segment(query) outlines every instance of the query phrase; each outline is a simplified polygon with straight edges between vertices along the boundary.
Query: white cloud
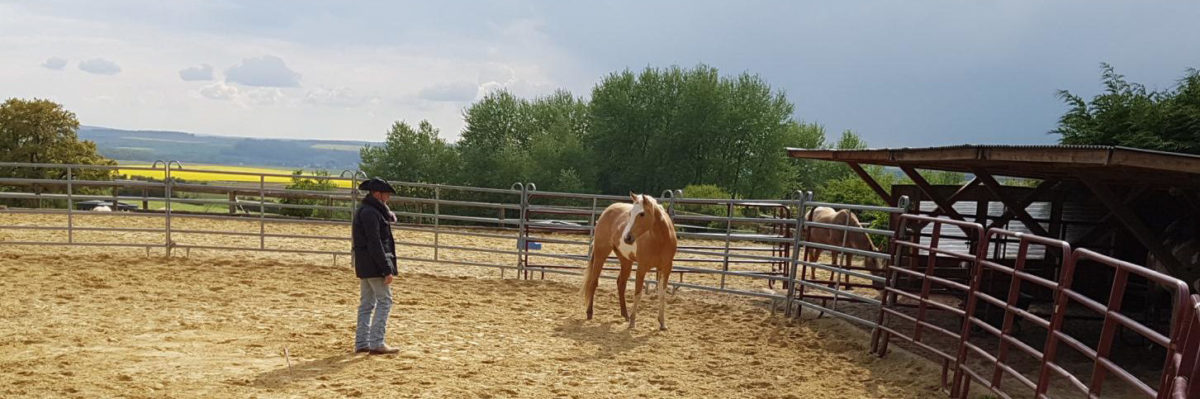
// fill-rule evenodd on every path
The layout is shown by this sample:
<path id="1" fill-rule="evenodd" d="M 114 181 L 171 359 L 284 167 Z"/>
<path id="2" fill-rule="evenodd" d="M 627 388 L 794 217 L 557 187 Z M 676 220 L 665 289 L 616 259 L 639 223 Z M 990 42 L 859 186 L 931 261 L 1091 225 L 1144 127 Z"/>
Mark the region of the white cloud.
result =
<path id="1" fill-rule="evenodd" d="M 239 91 L 237 87 L 221 82 L 216 82 L 201 88 L 200 93 L 201 95 L 207 98 L 215 100 L 232 100 L 238 95 Z"/>
<path id="2" fill-rule="evenodd" d="M 202 65 L 187 68 L 180 70 L 179 73 L 180 78 L 185 81 L 208 81 L 213 79 L 213 67 L 208 64 L 200 64 Z"/>
<path id="3" fill-rule="evenodd" d="M 61 70 L 67 65 L 67 60 L 57 57 L 51 57 L 41 64 L 42 67 L 53 70 Z"/>
<path id="4" fill-rule="evenodd" d="M 352 89 L 346 87 L 330 88 L 322 87 L 310 90 L 304 95 L 303 101 L 309 104 L 340 107 L 355 107 L 373 101 L 379 100 L 358 94 Z"/>
<path id="5" fill-rule="evenodd" d="M 103 58 L 93 58 L 79 63 L 79 69 L 90 73 L 104 75 L 114 75 L 121 72 L 121 68 L 114 62 Z"/>
<path id="6" fill-rule="evenodd" d="M 242 63 L 229 68 L 225 72 L 226 81 L 248 86 L 263 87 L 299 87 L 301 75 L 287 67 L 280 57 L 269 55 L 265 55 L 260 57 L 243 59 Z"/>
<path id="7" fill-rule="evenodd" d="M 288 96 L 279 88 L 256 88 L 242 91 L 244 95 L 240 100 L 245 104 L 260 106 L 271 106 L 284 104 L 290 100 Z"/>
<path id="8" fill-rule="evenodd" d="M 475 99 L 479 91 L 479 85 L 474 83 L 466 82 L 455 82 L 438 84 L 421 89 L 418 94 L 420 98 L 431 101 L 452 102 L 467 102 Z"/>

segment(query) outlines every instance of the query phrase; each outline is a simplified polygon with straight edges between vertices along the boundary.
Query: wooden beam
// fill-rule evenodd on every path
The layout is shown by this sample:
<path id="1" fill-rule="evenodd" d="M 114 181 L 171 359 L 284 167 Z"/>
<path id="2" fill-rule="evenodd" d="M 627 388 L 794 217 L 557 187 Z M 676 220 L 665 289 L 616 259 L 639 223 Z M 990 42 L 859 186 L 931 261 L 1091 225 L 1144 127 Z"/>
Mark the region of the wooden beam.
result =
<path id="1" fill-rule="evenodd" d="M 1080 179 L 1104 204 L 1118 221 L 1132 233 L 1136 239 L 1142 243 L 1156 258 L 1166 266 L 1167 270 L 1173 273 L 1182 269 L 1181 264 L 1167 248 L 1163 247 L 1161 239 L 1155 234 L 1124 204 L 1120 202 L 1108 186 L 1087 175 L 1081 175 Z"/>
<path id="2" fill-rule="evenodd" d="M 980 181 L 977 176 L 967 183 L 962 186 L 945 200 L 951 204 L 958 202 L 959 198 L 967 192 L 972 187 L 979 184 Z M 940 215 L 943 211 L 939 208 L 931 212 L 930 216 L 935 216 Z"/>
<path id="3" fill-rule="evenodd" d="M 990 192 L 1006 206 L 1008 213 L 1013 215 L 1023 223 L 1033 233 L 1043 237 L 1053 238 L 1025 209 L 1029 204 L 1044 187 L 1048 187 L 1051 181 L 1044 181 L 1031 193 L 1024 199 L 1020 201 L 1014 201 L 1010 198 L 1006 197 L 1002 191 L 1002 187 L 998 181 L 990 174 L 986 171 L 981 169 L 974 169 L 973 173 L 981 180 L 985 188 Z M 993 224 L 994 227 L 999 224 Z"/>
<path id="4" fill-rule="evenodd" d="M 914 168 L 906 166 L 900 166 L 901 170 L 910 178 L 922 193 L 936 204 L 945 214 L 949 218 L 966 222 L 965 218 L 955 210 L 953 208 L 953 203 L 939 197 L 929 182 L 920 175 Z M 973 244 L 979 239 L 975 235 L 973 230 L 967 229 L 963 229 L 968 241 Z M 919 212 L 919 203 L 917 203 L 917 209 Z"/>
<path id="5" fill-rule="evenodd" d="M 1104 216 L 1098 219 L 1095 225 L 1074 242 L 1070 242 L 1072 247 L 1078 247 L 1086 244 L 1099 237 L 1103 232 L 1103 228 L 1108 226 L 1113 216 L 1112 212 L 1108 211 Z M 1132 189 L 1127 193 L 1122 203 L 1123 206 L 1128 206 L 1132 204 L 1146 192 L 1148 188 L 1147 186 L 1140 186 Z"/>
<path id="6" fill-rule="evenodd" d="M 890 206 L 895 206 L 895 203 L 887 191 L 883 189 L 881 185 L 861 167 L 858 163 L 852 162 L 847 162 L 847 165 L 872 189 L 884 202 Z"/>
<path id="7" fill-rule="evenodd" d="M 1046 191 L 1056 186 L 1061 181 L 1057 180 L 1046 180 L 1041 183 L 1031 192 L 1016 202 L 1017 207 L 1023 210 L 1027 207 Z M 1017 216 L 1011 209 L 1007 209 L 998 219 L 987 225 L 985 230 L 1005 224 Z M 989 192 L 998 198 L 1002 197 L 989 188 Z M 1006 208 L 1013 208 L 1006 204 Z"/>
<path id="8" fill-rule="evenodd" d="M 914 183 L 922 192 L 927 197 L 928 197 L 949 217 L 956 220 L 965 221 L 963 216 L 953 209 L 952 205 L 953 204 L 938 196 L 928 181 L 921 176 L 913 167 L 904 166 L 899 167 Z"/>
<path id="9" fill-rule="evenodd" d="M 1189 210 L 1187 214 L 1189 217 L 1200 213 L 1200 197 L 1197 197 L 1196 193 L 1190 190 L 1182 190 L 1178 193 L 1178 197 L 1182 199 L 1182 202 L 1186 204 Z"/>
<path id="10" fill-rule="evenodd" d="M 957 203 L 960 197 L 969 191 L 970 188 L 980 183 L 979 178 L 973 178 L 972 180 L 962 186 L 945 200 L 951 204 Z M 941 208 L 938 208 L 928 214 L 933 217 L 939 216 L 943 212 Z M 919 230 L 923 229 L 927 225 L 933 222 L 925 222 L 923 223 L 917 223 L 915 228 Z M 977 211 L 976 219 L 978 222 L 978 209 Z"/>

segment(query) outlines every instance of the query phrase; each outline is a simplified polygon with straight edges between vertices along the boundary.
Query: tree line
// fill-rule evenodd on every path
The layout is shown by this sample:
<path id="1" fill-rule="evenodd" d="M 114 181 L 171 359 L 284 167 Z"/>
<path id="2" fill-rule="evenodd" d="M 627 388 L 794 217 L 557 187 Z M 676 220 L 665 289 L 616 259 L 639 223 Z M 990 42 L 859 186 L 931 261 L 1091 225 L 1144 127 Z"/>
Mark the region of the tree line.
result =
<path id="1" fill-rule="evenodd" d="M 531 99 L 520 98 L 507 91 L 492 92 L 464 109 L 465 127 L 458 142 L 448 142 L 432 124 L 423 120 L 414 125 L 396 121 L 382 146 L 363 147 L 361 169 L 368 174 L 394 180 L 505 188 L 516 182 L 534 182 L 544 191 L 622 194 L 631 191 L 653 193 L 700 184 L 714 185 L 735 198 L 778 198 L 795 189 L 812 187 L 850 172 L 837 165 L 789 159 L 784 147 L 827 148 L 862 148 L 866 145 L 859 136 L 847 130 L 836 141 L 828 142 L 823 126 L 794 119 L 794 106 L 781 91 L 772 88 L 758 76 L 746 73 L 730 77 L 720 75 L 718 69 L 702 65 L 692 68 L 648 68 L 638 73 L 623 71 L 608 75 L 593 88 L 589 100 L 561 90 L 550 95 Z"/>

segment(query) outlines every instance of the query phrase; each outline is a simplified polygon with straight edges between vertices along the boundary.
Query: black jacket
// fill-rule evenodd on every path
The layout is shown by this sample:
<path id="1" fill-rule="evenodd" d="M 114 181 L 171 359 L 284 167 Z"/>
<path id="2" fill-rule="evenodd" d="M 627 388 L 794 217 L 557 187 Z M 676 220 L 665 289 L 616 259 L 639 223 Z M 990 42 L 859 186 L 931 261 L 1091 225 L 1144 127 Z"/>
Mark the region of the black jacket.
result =
<path id="1" fill-rule="evenodd" d="M 392 216 L 383 203 L 371 196 L 365 197 L 357 209 L 352 220 L 352 248 L 355 259 L 355 270 L 357 278 L 383 277 L 389 275 L 397 275 L 398 270 L 396 265 L 394 240 L 389 222 Z"/>

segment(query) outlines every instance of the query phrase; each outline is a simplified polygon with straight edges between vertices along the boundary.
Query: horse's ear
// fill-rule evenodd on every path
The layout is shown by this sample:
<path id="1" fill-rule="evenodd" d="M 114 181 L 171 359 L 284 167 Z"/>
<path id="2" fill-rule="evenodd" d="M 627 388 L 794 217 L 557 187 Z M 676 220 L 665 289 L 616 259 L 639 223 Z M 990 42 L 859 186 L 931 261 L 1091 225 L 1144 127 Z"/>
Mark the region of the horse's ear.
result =
<path id="1" fill-rule="evenodd" d="M 632 201 L 632 202 L 637 203 L 639 200 L 636 194 L 634 194 L 631 190 L 629 194 Z"/>

